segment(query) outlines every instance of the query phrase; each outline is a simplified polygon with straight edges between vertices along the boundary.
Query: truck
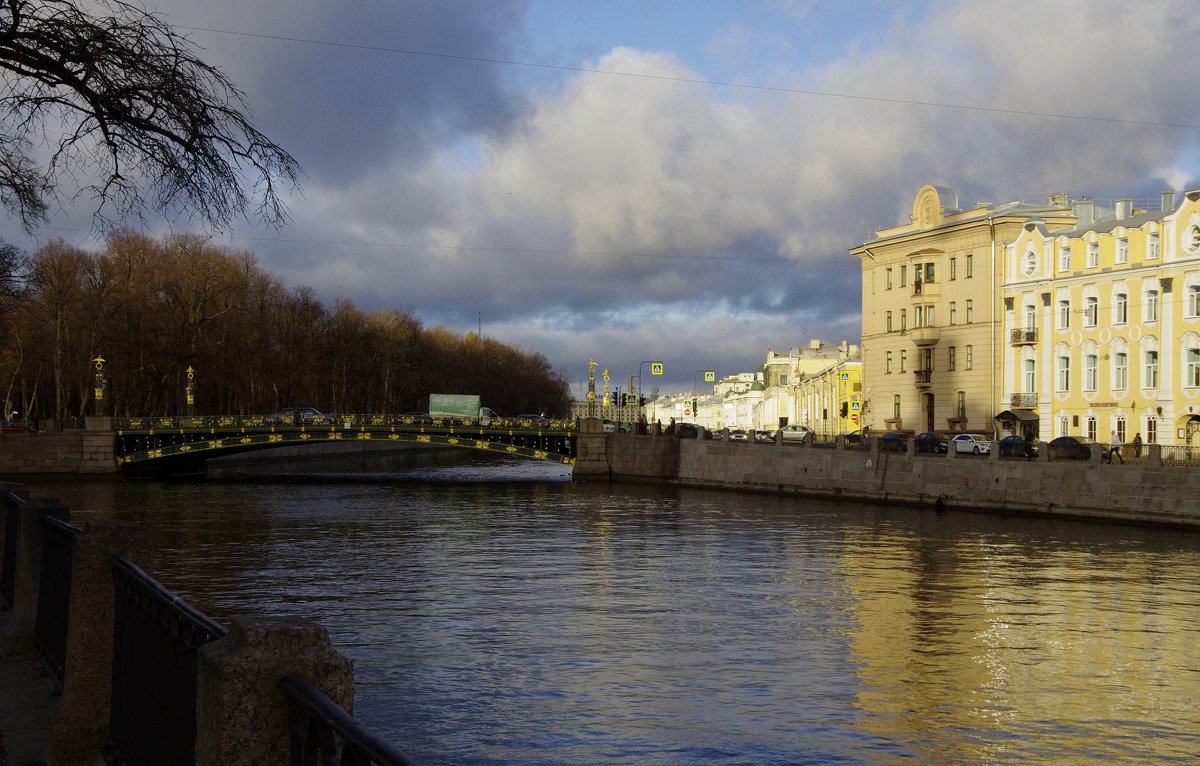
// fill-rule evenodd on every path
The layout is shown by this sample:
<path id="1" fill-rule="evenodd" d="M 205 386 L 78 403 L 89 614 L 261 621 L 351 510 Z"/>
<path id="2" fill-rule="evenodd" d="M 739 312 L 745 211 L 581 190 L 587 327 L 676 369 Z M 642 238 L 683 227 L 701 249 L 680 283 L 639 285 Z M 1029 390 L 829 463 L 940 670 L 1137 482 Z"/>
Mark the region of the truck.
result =
<path id="1" fill-rule="evenodd" d="M 428 411 L 431 418 L 438 419 L 477 419 L 483 425 L 490 425 L 492 419 L 499 417 L 489 408 L 481 406 L 481 398 L 477 395 L 447 394 L 430 394 Z"/>

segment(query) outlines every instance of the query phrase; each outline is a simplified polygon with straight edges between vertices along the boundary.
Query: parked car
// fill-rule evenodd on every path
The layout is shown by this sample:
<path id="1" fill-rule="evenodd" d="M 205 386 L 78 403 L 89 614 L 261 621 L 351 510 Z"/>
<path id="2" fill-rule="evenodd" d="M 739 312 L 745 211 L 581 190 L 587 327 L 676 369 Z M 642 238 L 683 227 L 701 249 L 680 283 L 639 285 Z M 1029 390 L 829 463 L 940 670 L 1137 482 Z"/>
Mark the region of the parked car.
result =
<path id="1" fill-rule="evenodd" d="M 545 426 L 550 423 L 550 419 L 538 414 L 521 414 L 514 419 L 523 424 L 527 423 L 536 426 Z"/>
<path id="2" fill-rule="evenodd" d="M 748 441 L 748 436 L 746 431 L 742 429 L 734 429 L 729 432 L 729 441 Z"/>
<path id="3" fill-rule="evenodd" d="M 1023 437 L 1019 435 L 1010 435 L 1003 438 L 999 441 L 999 452 L 1002 457 L 1025 457 L 1031 459 L 1037 456 L 1038 452 L 1038 448 L 1035 441 L 1027 440 Z"/>
<path id="4" fill-rule="evenodd" d="M 963 433 L 955 436 L 952 441 L 954 442 L 956 453 L 985 454 L 989 454 L 991 450 L 991 440 L 976 434 Z"/>
<path id="5" fill-rule="evenodd" d="M 631 432 L 631 426 L 626 423 L 618 423 L 610 419 L 604 419 L 603 424 L 603 431 L 607 433 L 617 432 L 626 433 Z"/>
<path id="6" fill-rule="evenodd" d="M 266 422 L 270 425 L 310 425 L 317 423 L 326 422 L 327 417 L 315 408 L 309 407 L 288 407 L 279 410 L 267 418 Z"/>
<path id="7" fill-rule="evenodd" d="M 845 444 L 854 445 L 862 445 L 864 442 L 863 436 L 860 430 L 856 430 L 848 433 L 842 434 Z"/>
<path id="8" fill-rule="evenodd" d="M 803 425 L 795 425 L 789 424 L 777 430 L 775 433 L 782 433 L 784 442 L 803 442 L 809 433 L 812 433 L 812 429 Z M 771 437 L 774 438 L 774 433 Z"/>
<path id="9" fill-rule="evenodd" d="M 948 445 L 946 439 L 934 432 L 925 432 L 918 434 L 915 438 L 915 448 L 917 452 L 926 453 L 944 454 L 948 452 Z"/>
<path id="10" fill-rule="evenodd" d="M 1047 446 L 1051 459 L 1088 460 L 1091 458 L 1092 445 L 1098 444 L 1096 441 L 1084 436 L 1060 436 L 1050 441 Z"/>
<path id="11" fill-rule="evenodd" d="M 887 431 L 879 436 L 881 452 L 907 452 L 907 435 L 892 431 Z"/>
<path id="12" fill-rule="evenodd" d="M 36 429 L 31 426 L 24 423 L 19 423 L 11 421 L 4 421 L 0 427 L 5 434 L 12 433 L 31 433 L 36 432 Z"/>
<path id="13" fill-rule="evenodd" d="M 755 439 L 756 442 L 765 443 L 774 443 L 774 432 L 767 430 L 761 429 L 754 431 Z"/>

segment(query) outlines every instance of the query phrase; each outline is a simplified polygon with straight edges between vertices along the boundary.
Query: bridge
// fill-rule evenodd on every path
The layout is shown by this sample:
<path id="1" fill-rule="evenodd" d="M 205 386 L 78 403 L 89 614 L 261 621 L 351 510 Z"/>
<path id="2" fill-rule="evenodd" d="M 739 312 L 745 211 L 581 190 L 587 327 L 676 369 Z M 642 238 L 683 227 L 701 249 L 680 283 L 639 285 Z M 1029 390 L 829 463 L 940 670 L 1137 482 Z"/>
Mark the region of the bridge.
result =
<path id="1" fill-rule="evenodd" d="M 362 414 L 358 415 L 327 415 L 310 419 L 284 418 L 274 415 L 113 418 L 114 450 L 118 468 L 165 468 L 168 462 L 200 462 L 212 456 L 323 442 L 374 442 L 378 443 L 440 445 L 479 450 L 523 458 L 573 464 L 576 456 L 575 421 L 563 420 L 493 418 L 485 422 L 470 418 L 419 418 L 391 415 Z"/>

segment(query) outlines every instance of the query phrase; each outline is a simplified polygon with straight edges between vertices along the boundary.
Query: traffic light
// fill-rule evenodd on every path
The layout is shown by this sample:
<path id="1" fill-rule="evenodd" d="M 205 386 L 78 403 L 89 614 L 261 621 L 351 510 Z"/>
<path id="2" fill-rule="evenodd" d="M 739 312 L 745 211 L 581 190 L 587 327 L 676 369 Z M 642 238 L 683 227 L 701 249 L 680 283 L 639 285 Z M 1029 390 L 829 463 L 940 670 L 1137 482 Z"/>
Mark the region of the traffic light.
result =
<path id="1" fill-rule="evenodd" d="M 844 401 L 841 405 L 840 413 L 842 418 L 846 418 L 848 414 L 848 403 Z"/>
<path id="2" fill-rule="evenodd" d="M 615 406 L 621 406 L 623 403 L 619 387 L 614 387 L 612 396 L 612 400 Z"/>

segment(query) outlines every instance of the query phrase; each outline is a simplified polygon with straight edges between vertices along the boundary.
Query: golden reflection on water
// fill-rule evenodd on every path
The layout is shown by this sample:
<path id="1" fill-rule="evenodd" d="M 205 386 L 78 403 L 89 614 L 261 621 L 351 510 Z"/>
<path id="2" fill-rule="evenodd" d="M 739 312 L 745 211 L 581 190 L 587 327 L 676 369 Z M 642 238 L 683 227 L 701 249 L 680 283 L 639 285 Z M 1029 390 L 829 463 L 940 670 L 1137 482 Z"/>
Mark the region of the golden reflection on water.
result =
<path id="1" fill-rule="evenodd" d="M 925 764 L 1029 762 L 1080 764 L 1123 761 L 1134 747 L 1139 763 L 1168 762 L 1197 756 L 1199 744 L 1176 735 L 1183 721 L 1200 727 L 1200 653 L 1197 646 L 1199 610 L 1180 607 L 1199 604 L 1200 560 L 1172 555 L 1167 573 L 1163 556 L 1129 547 L 1030 550 L 1025 546 L 994 544 L 985 536 L 959 539 L 952 546 L 937 538 L 905 537 L 870 535 L 846 546 L 841 571 L 857 599 L 849 646 L 860 683 L 855 701 L 862 714 L 856 720 L 864 733 L 889 741 L 919 740 Z M 1168 721 L 1173 736 L 1157 736 L 1159 721 Z"/>

